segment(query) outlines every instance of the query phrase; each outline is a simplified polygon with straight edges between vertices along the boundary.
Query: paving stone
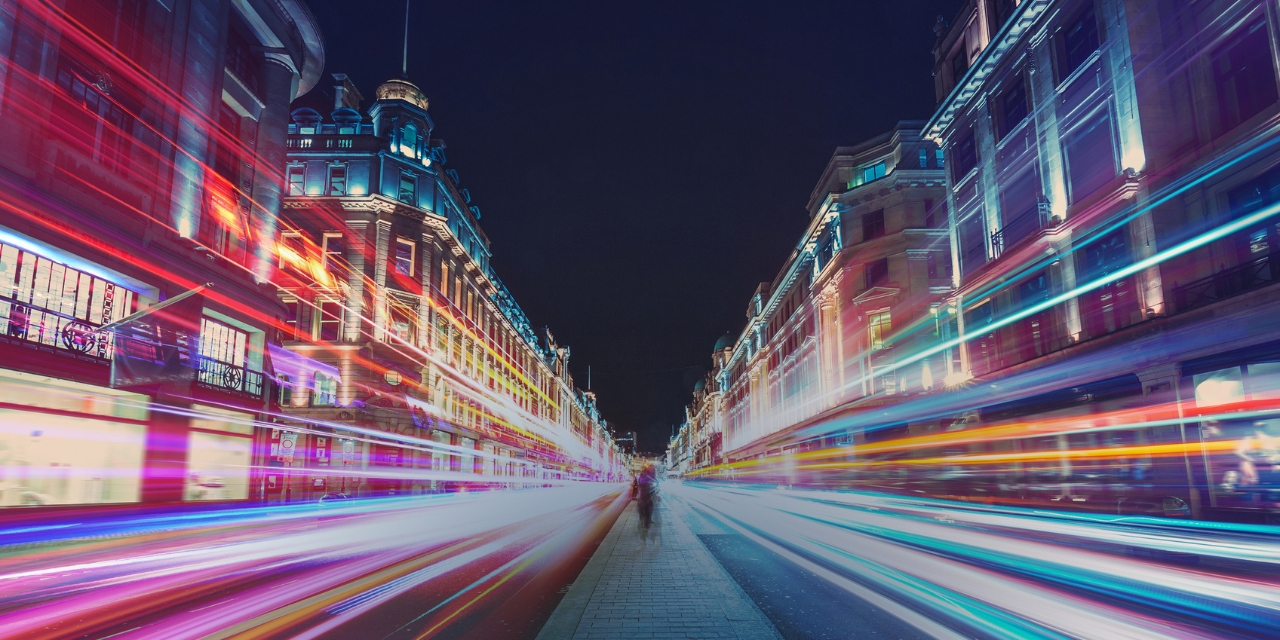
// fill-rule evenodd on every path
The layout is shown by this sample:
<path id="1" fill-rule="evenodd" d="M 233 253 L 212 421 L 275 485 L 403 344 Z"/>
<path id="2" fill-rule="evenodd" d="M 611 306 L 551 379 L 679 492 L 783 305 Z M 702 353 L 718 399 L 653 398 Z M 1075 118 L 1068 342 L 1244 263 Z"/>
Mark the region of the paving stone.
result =
<path id="1" fill-rule="evenodd" d="M 742 640 L 781 640 L 779 633 L 716 561 L 680 518 L 660 502 L 652 528 L 647 533 L 641 528 L 635 503 L 629 504 L 539 635 L 537 640 L 578 640 L 647 638 L 734 638 Z"/>

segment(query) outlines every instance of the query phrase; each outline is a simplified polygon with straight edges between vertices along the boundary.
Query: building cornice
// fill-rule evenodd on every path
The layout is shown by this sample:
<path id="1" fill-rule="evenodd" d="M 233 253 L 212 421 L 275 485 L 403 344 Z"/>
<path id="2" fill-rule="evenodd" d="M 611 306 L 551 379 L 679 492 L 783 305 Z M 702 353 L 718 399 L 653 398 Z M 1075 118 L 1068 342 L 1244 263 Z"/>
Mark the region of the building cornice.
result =
<path id="1" fill-rule="evenodd" d="M 921 137 L 939 144 L 947 131 L 961 112 L 965 109 L 1007 54 L 1016 50 L 1015 45 L 1035 24 L 1050 6 L 1052 0 L 1024 0 L 979 55 L 965 75 L 943 101 L 923 129 Z"/>

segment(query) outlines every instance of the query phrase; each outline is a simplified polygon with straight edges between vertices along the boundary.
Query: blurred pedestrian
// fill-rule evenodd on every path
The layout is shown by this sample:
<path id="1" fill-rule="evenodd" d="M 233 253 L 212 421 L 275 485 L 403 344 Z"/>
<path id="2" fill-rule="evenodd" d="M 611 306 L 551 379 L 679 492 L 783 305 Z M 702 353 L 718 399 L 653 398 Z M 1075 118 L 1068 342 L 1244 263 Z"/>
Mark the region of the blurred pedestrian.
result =
<path id="1" fill-rule="evenodd" d="M 653 516 L 657 495 L 657 482 L 656 471 L 652 465 L 646 465 L 637 480 L 638 490 L 637 504 L 641 525 L 645 531 L 646 536 L 653 521 Z"/>

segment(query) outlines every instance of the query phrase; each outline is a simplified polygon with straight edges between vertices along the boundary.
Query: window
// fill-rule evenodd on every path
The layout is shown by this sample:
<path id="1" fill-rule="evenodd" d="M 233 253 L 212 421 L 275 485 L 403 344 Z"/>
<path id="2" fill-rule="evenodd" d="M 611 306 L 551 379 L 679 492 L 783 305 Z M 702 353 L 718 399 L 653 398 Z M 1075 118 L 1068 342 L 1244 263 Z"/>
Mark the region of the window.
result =
<path id="1" fill-rule="evenodd" d="M 75 63 L 60 64 L 57 74 L 57 85 L 67 94 L 79 113 L 73 117 L 80 120 L 86 110 L 92 119 L 73 127 L 78 133 L 87 137 L 86 144 L 90 149 L 94 161 L 111 170 L 127 174 L 128 164 L 127 159 L 133 116 L 120 107 L 119 91 L 113 100 L 104 90 L 98 89 L 94 81 L 84 79 L 94 77 L 95 73 L 87 69 L 72 69 L 67 67 Z M 69 58 L 68 52 L 64 52 L 63 57 Z"/>
<path id="2" fill-rule="evenodd" d="M 870 313 L 868 318 L 869 344 L 870 348 L 874 350 L 883 349 L 885 345 L 885 341 L 891 330 L 891 321 L 889 309 L 883 309 Z"/>
<path id="3" fill-rule="evenodd" d="M 345 263 L 344 252 L 344 243 L 342 234 L 325 233 L 323 237 L 323 266 L 326 271 L 336 275 L 340 272 Z"/>
<path id="4" fill-rule="evenodd" d="M 927 270 L 927 275 L 930 280 L 945 279 L 949 280 L 952 276 L 952 267 L 951 262 L 948 257 L 944 252 L 929 252 L 926 260 Z"/>
<path id="5" fill-rule="evenodd" d="M 305 264 L 305 244 L 300 234 L 295 232 L 285 232 L 282 236 L 278 251 L 280 260 L 279 265 L 281 268 L 290 267 L 301 269 Z"/>
<path id="6" fill-rule="evenodd" d="M 311 398 L 311 402 L 313 406 L 331 406 L 337 404 L 337 379 L 320 372 L 315 372 L 314 379 L 313 392 Z"/>
<path id="7" fill-rule="evenodd" d="M 1058 77 L 1059 83 L 1068 77 L 1085 62 L 1094 51 L 1098 49 L 1099 43 L 1098 25 L 1093 5 L 1093 0 L 1089 0 L 1083 10 L 1075 18 L 1064 25 L 1057 39 L 1058 67 Z"/>
<path id="8" fill-rule="evenodd" d="M 883 284 L 888 280 L 889 274 L 887 258 L 882 259 L 871 262 L 866 265 L 866 288 L 871 288 Z"/>
<path id="9" fill-rule="evenodd" d="M 960 263 L 962 275 L 968 275 L 986 262 L 987 254 L 985 243 L 986 239 L 986 232 L 984 218 L 981 211 L 958 223 L 958 239 L 961 259 Z"/>
<path id="10" fill-rule="evenodd" d="M 395 272 L 401 275 L 412 276 L 414 272 L 414 261 L 415 247 L 413 242 L 402 238 L 397 238 L 395 246 L 394 263 Z"/>
<path id="11" fill-rule="evenodd" d="M 958 140 L 952 148 L 953 183 L 959 183 L 977 166 L 978 158 L 974 133 L 970 132 L 967 136 Z"/>
<path id="12" fill-rule="evenodd" d="M 1035 165 L 1035 160 L 1031 160 L 1028 167 L 1015 176 L 1004 181 L 1000 186 L 1000 198 L 1002 226 L 998 242 L 994 242 L 997 252 L 1011 247 L 1040 229 L 1045 221 L 1040 218 L 1039 205 L 1041 197 L 1041 179 Z"/>
<path id="13" fill-rule="evenodd" d="M 1110 114 L 1104 109 L 1091 118 L 1078 126 L 1064 138 L 1069 193 L 1072 203 L 1078 202 L 1110 182 L 1118 173 Z"/>
<path id="14" fill-rule="evenodd" d="M 884 210 L 880 209 L 863 215 L 862 220 L 862 240 L 866 241 L 883 236 L 885 233 Z"/>
<path id="15" fill-rule="evenodd" d="M 244 386 L 245 378 L 241 370 L 244 366 L 247 347 L 247 333 L 207 317 L 202 317 L 199 344 L 199 354 L 201 358 L 199 365 L 199 382 L 238 390 Z"/>
<path id="16" fill-rule="evenodd" d="M 1025 81 L 1020 77 L 1009 86 L 999 100 L 999 105 L 997 111 L 997 136 L 1002 139 L 1022 122 L 1028 114 L 1028 106 Z"/>
<path id="17" fill-rule="evenodd" d="M 402 341 L 408 344 L 415 344 L 417 331 L 416 313 L 409 303 L 401 300 L 393 296 L 388 302 L 390 309 L 390 332 Z"/>
<path id="18" fill-rule="evenodd" d="M 999 346 L 996 332 L 990 328 L 995 316 L 995 302 L 987 298 L 964 312 L 965 331 L 970 336 L 976 336 L 969 339 L 968 345 L 969 362 L 971 371 L 975 376 L 984 375 L 999 367 Z"/>
<path id="19" fill-rule="evenodd" d="M 305 195 L 305 165 L 299 164 L 290 164 L 287 168 L 287 181 L 288 195 L 293 196 L 300 196 Z"/>
<path id="20" fill-rule="evenodd" d="M 862 170 L 863 176 L 863 184 L 868 183 L 885 176 L 886 174 L 886 163 L 882 161 L 871 166 L 866 167 Z"/>
<path id="21" fill-rule="evenodd" d="M 416 178 L 412 173 L 401 172 L 399 181 L 398 200 L 413 205 L 417 205 L 416 190 Z"/>
<path id="22" fill-rule="evenodd" d="M 124 317 L 133 311 L 137 303 L 136 294 L 110 282 L 9 244 L 1 244 L 0 249 L 0 335 L 103 358 L 110 357 L 112 338 L 90 329 Z"/>
<path id="23" fill-rule="evenodd" d="M 937 227 L 938 216 L 934 206 L 934 201 L 931 199 L 924 199 L 924 206 L 925 213 L 924 222 L 924 227 L 931 229 Z"/>
<path id="24" fill-rule="evenodd" d="M 337 164 L 329 166 L 328 191 L 328 195 L 333 196 L 343 196 L 347 194 L 347 166 L 343 164 Z"/>
<path id="25" fill-rule="evenodd" d="M 297 329 L 300 316 L 300 310 L 301 304 L 299 300 L 295 299 L 287 299 L 283 301 L 287 310 L 282 322 L 287 326 L 282 340 L 294 340 L 298 339 L 298 334 Z"/>
<path id="26" fill-rule="evenodd" d="M 944 151 L 940 148 L 935 149 L 935 157 L 936 167 L 940 169 L 945 168 Z"/>
<path id="27" fill-rule="evenodd" d="M 1252 24 L 1242 28 L 1231 37 L 1235 40 L 1220 47 L 1213 55 L 1212 65 L 1223 131 L 1229 131 L 1261 112 L 1278 100 L 1277 87 L 1266 25 L 1260 16 Z"/>
<path id="28" fill-rule="evenodd" d="M 950 62 L 952 74 L 953 83 L 958 86 L 968 68 L 968 61 L 963 39 L 961 40 L 960 45 Z"/>
<path id="29" fill-rule="evenodd" d="M 927 168 L 928 162 L 928 155 L 927 150 L 923 147 L 918 148 L 919 160 L 919 167 L 923 169 L 923 168 Z"/>
<path id="30" fill-rule="evenodd" d="M 337 301 L 322 301 L 320 305 L 319 324 L 319 340 L 332 342 L 338 341 L 341 335 L 343 312 L 342 306 Z"/>
<path id="31" fill-rule="evenodd" d="M 449 293 L 450 273 L 448 261 L 441 261 L 441 277 L 439 290 L 441 297 L 445 300 L 449 300 Z"/>

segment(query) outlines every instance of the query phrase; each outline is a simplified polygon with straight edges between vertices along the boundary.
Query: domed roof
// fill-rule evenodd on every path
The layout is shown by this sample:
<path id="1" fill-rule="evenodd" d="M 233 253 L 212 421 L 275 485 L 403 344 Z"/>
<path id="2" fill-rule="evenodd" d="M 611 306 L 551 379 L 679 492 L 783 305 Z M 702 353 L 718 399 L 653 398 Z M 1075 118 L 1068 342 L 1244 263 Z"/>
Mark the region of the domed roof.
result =
<path id="1" fill-rule="evenodd" d="M 694 391 L 699 391 L 705 389 L 706 385 L 705 379 L 699 379 L 694 386 Z"/>
<path id="2" fill-rule="evenodd" d="M 428 99 L 417 86 L 403 79 L 391 79 L 379 86 L 375 92 L 377 100 L 403 100 L 424 110 L 428 109 Z"/>
<path id="3" fill-rule="evenodd" d="M 719 338 L 715 344 L 714 351 L 720 351 L 720 350 L 733 347 L 735 343 L 734 337 L 727 333 Z"/>

